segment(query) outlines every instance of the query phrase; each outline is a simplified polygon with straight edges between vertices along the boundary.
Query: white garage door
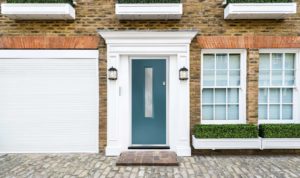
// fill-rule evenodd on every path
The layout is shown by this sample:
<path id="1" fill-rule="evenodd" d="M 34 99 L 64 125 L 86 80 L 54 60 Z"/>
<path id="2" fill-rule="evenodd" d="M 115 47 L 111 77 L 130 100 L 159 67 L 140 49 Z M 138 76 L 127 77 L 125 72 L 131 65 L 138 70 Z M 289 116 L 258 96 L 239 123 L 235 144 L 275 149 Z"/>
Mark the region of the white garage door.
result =
<path id="1" fill-rule="evenodd" d="M 98 152 L 98 107 L 99 103 L 98 82 L 98 51 L 94 50 L 0 50 L 0 152 L 4 153 L 11 152 Z"/>

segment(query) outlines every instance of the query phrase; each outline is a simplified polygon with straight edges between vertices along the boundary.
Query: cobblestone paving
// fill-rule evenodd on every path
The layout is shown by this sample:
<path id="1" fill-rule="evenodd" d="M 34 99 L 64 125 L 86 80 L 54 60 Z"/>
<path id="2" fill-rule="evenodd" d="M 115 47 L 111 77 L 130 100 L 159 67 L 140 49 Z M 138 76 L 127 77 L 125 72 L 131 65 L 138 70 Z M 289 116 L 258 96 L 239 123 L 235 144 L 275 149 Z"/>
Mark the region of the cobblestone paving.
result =
<path id="1" fill-rule="evenodd" d="M 134 166 L 129 167 L 121 166 L 115 166 L 117 158 L 115 157 L 106 157 L 102 154 L 9 154 L 0 156 L 0 177 L 34 177 L 42 178 L 45 177 L 51 177 L 55 178 L 62 177 L 66 178 L 73 177 L 128 177 L 157 177 L 161 178 L 168 177 L 186 177 L 190 178 L 197 177 L 231 177 L 276 177 L 280 178 L 285 177 L 291 177 L 300 178 L 300 156 L 290 155 L 292 156 L 218 156 L 204 156 L 182 157 L 179 158 L 180 166 L 176 167 Z"/>

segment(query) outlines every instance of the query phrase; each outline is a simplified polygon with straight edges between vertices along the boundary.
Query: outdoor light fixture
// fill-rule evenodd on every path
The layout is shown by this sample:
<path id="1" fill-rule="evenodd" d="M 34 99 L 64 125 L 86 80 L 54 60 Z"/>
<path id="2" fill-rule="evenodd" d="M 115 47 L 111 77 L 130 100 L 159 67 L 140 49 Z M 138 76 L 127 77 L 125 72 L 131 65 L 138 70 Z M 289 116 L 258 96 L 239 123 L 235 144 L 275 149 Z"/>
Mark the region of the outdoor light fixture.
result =
<path id="1" fill-rule="evenodd" d="M 112 67 L 108 69 L 108 79 L 111 80 L 117 80 L 118 76 L 118 73 L 116 68 Z"/>
<path id="2" fill-rule="evenodd" d="M 186 67 L 182 67 L 179 71 L 179 79 L 182 80 L 188 80 L 188 69 Z"/>

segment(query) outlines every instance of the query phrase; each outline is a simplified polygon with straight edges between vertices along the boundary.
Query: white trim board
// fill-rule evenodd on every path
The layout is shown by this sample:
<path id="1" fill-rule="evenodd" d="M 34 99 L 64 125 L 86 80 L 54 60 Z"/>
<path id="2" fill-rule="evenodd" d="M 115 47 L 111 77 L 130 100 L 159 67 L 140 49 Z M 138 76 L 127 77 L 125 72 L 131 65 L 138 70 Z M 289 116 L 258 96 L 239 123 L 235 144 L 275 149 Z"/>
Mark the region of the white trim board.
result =
<path id="1" fill-rule="evenodd" d="M 283 19 L 287 17 L 297 13 L 297 4 L 296 2 L 292 2 L 290 3 L 229 3 L 224 10 L 224 19 Z"/>
<path id="2" fill-rule="evenodd" d="M 71 4 L 67 3 L 2 3 L 1 6 L 1 13 L 6 16 L 12 19 L 21 20 L 74 20 L 76 16 L 75 13 L 75 9 Z"/>
<path id="3" fill-rule="evenodd" d="M 182 15 L 183 11 L 183 8 L 182 3 L 150 3 L 122 4 L 116 3 L 115 8 L 115 13 L 120 20 L 136 20 L 157 19 L 180 19 Z"/>
<path id="4" fill-rule="evenodd" d="M 149 57 L 151 58 L 160 57 L 168 58 L 169 71 L 168 72 L 169 79 L 168 86 L 169 87 L 168 100 L 169 105 L 167 111 L 167 115 L 170 119 L 168 125 L 168 138 L 170 149 L 176 152 L 180 156 L 191 156 L 190 140 L 189 85 L 189 81 L 180 81 L 178 77 L 178 70 L 184 66 L 189 68 L 189 46 L 192 39 L 197 33 L 196 31 L 180 31 L 164 32 L 142 31 L 99 31 L 99 33 L 105 40 L 107 44 L 107 68 L 114 66 L 118 71 L 119 80 L 113 81 L 107 80 L 107 140 L 106 155 L 111 156 L 118 156 L 122 151 L 127 150 L 131 140 L 131 115 L 130 102 L 131 98 L 130 81 L 130 59 L 136 56 L 140 56 L 144 58 Z"/>

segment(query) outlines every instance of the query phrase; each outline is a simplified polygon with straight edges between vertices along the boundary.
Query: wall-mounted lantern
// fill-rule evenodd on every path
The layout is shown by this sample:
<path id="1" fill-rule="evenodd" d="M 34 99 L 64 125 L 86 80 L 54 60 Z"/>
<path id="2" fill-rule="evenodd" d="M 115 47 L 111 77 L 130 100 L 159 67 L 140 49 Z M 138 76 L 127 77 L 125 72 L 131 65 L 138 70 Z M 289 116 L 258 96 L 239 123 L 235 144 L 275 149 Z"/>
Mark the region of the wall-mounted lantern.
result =
<path id="1" fill-rule="evenodd" d="M 118 76 L 118 72 L 116 68 L 112 67 L 108 69 L 108 79 L 111 80 L 117 80 Z"/>
<path id="2" fill-rule="evenodd" d="M 188 80 L 188 69 L 186 67 L 182 67 L 179 71 L 179 79 L 182 80 Z"/>

